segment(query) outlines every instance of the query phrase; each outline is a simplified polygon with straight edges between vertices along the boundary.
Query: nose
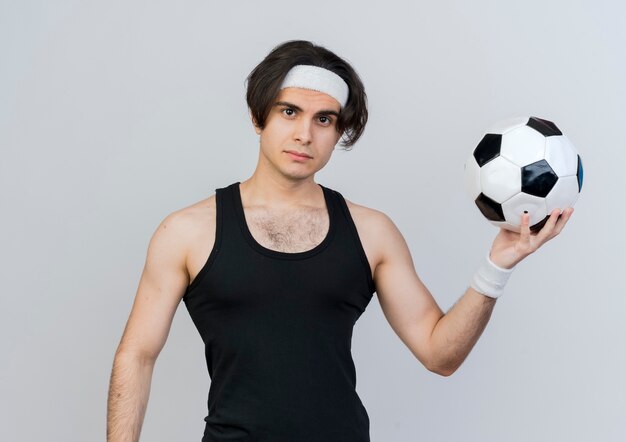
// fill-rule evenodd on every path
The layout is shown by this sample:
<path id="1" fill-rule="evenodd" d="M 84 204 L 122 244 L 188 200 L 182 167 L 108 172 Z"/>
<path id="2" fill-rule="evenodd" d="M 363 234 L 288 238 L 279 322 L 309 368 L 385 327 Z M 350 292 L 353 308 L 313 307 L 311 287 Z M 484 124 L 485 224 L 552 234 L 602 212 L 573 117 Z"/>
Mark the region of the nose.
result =
<path id="1" fill-rule="evenodd" d="M 296 126 L 294 130 L 294 139 L 304 145 L 308 145 L 312 140 L 311 121 L 307 118 L 302 118 L 297 121 Z"/>

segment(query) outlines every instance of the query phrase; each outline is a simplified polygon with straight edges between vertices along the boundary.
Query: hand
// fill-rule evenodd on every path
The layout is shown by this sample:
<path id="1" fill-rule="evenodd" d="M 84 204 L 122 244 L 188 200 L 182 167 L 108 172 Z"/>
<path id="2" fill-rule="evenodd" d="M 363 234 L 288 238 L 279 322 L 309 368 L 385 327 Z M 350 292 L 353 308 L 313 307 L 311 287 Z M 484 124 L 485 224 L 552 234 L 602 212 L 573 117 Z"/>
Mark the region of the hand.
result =
<path id="1" fill-rule="evenodd" d="M 574 209 L 570 207 L 565 209 L 561 213 L 560 209 L 554 209 L 545 225 L 537 232 L 531 232 L 529 224 L 530 215 L 525 212 L 522 216 L 520 234 L 509 230 L 501 229 L 494 241 L 490 253 L 490 258 L 493 263 L 500 267 L 509 269 L 513 267 L 527 256 L 534 252 L 545 243 L 558 235 L 566 224 L 573 213 Z"/>

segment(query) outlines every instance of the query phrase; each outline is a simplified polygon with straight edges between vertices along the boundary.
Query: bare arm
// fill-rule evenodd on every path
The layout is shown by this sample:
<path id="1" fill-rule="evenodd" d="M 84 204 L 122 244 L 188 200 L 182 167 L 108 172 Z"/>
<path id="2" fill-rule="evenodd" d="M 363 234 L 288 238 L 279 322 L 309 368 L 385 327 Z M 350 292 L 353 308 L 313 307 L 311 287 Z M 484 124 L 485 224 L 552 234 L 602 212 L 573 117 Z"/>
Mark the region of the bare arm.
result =
<path id="1" fill-rule="evenodd" d="M 185 228 L 185 216 L 175 212 L 164 219 L 153 234 L 148 249 L 147 256 L 132 309 L 121 340 L 115 355 L 110 381 L 107 409 L 107 442 L 138 442 L 148 401 L 153 370 L 157 358 L 166 341 L 176 309 L 188 284 L 189 278 L 185 263 L 186 257 L 185 240 L 184 236 L 189 229 Z"/>
<path id="2" fill-rule="evenodd" d="M 462 364 L 483 332 L 491 316 L 496 300 L 469 288 L 454 306 L 444 315 L 430 293 L 417 276 L 407 244 L 398 229 L 388 217 L 383 216 L 379 218 L 378 231 L 384 234 L 383 257 L 375 272 L 375 284 L 382 309 L 392 328 L 413 353 L 429 370 L 448 377 Z M 524 215 L 521 234 L 500 230 L 491 248 L 491 260 L 501 268 L 511 268 L 546 242 L 558 235 L 573 212 L 571 208 L 565 210 L 560 220 L 557 210 L 539 233 L 531 234 L 528 225 L 528 215 Z"/>
<path id="3" fill-rule="evenodd" d="M 431 337 L 431 359 L 434 365 L 433 371 L 445 376 L 451 375 L 464 361 L 482 334 L 491 316 L 496 300 L 485 296 L 477 292 L 473 288 L 469 288 L 447 313 L 441 317 L 434 327 Z"/>
<path id="4" fill-rule="evenodd" d="M 118 352 L 115 357 L 110 382 L 107 410 L 107 442 L 138 442 L 148 402 L 154 365 L 154 361 L 150 361 L 129 352 Z"/>

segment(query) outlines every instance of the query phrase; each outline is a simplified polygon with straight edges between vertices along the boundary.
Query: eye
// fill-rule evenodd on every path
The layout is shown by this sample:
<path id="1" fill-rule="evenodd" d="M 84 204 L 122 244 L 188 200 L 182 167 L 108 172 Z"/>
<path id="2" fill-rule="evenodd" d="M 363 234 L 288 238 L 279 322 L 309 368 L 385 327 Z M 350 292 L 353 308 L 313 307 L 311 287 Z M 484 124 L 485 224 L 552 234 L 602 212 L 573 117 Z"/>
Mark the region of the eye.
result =
<path id="1" fill-rule="evenodd" d="M 292 116 L 295 112 L 293 109 L 289 108 L 285 108 L 281 111 L 284 113 L 288 116 Z"/>
<path id="2" fill-rule="evenodd" d="M 326 116 L 320 116 L 319 118 L 321 123 L 325 124 L 331 124 L 333 120 Z"/>

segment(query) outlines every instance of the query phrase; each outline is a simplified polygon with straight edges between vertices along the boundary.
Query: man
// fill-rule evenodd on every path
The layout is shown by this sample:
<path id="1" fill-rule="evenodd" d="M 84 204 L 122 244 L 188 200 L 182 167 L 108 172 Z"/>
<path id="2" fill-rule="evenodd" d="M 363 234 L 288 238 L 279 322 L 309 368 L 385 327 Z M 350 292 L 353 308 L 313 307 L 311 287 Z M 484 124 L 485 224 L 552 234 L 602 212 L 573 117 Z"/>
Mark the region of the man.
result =
<path id="1" fill-rule="evenodd" d="M 205 344 L 211 382 L 203 441 L 325 441 L 369 441 L 369 417 L 355 390 L 356 378 L 349 347 L 354 324 L 376 291 L 383 311 L 394 331 L 427 370 L 448 377 L 461 365 L 485 328 L 495 303 L 515 265 L 561 231 L 574 209 L 555 210 L 539 233 L 530 233 L 528 215 L 523 215 L 521 233 L 500 230 L 465 294 L 445 315 L 417 276 L 407 244 L 390 218 L 380 211 L 352 203 L 336 191 L 315 183 L 314 176 L 328 161 L 341 137 L 343 146 L 352 146 L 359 138 L 367 121 L 366 97 L 362 83 L 350 65 L 328 50 L 304 41 L 290 41 L 275 48 L 248 76 L 247 101 L 260 144 L 257 168 L 249 179 L 218 189 L 209 198 L 168 215 L 153 234 L 133 307 L 115 358 L 109 394 L 107 431 L 109 442 L 138 441 L 147 404 L 153 367 L 168 334 L 173 316 L 182 298 Z"/>

